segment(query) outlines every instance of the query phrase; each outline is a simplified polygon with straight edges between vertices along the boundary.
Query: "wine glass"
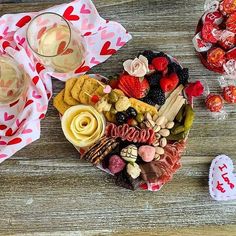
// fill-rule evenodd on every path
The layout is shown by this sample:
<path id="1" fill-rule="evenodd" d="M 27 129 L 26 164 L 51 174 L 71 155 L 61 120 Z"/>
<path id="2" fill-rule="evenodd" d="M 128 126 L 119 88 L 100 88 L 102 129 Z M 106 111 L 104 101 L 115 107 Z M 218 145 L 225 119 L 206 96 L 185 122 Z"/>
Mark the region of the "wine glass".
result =
<path id="1" fill-rule="evenodd" d="M 11 57 L 7 56 L 3 55 L 5 56 L 0 56 L 0 105 L 5 105 L 10 104 L 16 101 L 22 96 L 23 96 L 24 91 L 26 91 L 28 82 L 28 78 L 26 74 L 21 70 L 19 66 Z"/>
<path id="2" fill-rule="evenodd" d="M 50 12 L 46 12 L 36 16 L 34 19 L 32 19 L 28 26 L 26 34 L 27 41 L 29 46 L 38 60 L 45 66 L 53 69 L 57 72 L 64 72 L 62 73 L 70 72 L 76 69 L 83 63 L 85 51 L 84 47 L 83 38 L 79 32 L 65 19 L 61 15 L 54 13 Z"/>

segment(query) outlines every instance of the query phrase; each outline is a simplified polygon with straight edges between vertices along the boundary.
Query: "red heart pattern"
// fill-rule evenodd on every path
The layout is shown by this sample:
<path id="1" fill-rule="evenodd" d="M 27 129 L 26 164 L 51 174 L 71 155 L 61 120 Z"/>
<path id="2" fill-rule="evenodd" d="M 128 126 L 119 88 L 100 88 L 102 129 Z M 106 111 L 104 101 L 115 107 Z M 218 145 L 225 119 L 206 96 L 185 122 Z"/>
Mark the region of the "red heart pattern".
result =
<path id="1" fill-rule="evenodd" d="M 27 15 L 25 16 L 19 20 L 16 24 L 17 27 L 21 28 L 27 24 L 31 19 L 31 17 Z"/>
<path id="2" fill-rule="evenodd" d="M 100 55 L 104 56 L 111 55 L 117 52 L 115 51 L 117 50 L 110 48 L 111 44 L 111 42 L 109 41 L 107 41 L 103 46 L 101 50 Z"/>
<path id="3" fill-rule="evenodd" d="M 70 21 L 76 21 L 80 19 L 81 18 L 77 15 L 72 15 L 73 10 L 74 12 L 74 7 L 73 6 L 69 6 L 65 11 L 63 15 L 64 18 Z"/>
<path id="4" fill-rule="evenodd" d="M 51 86 L 51 82 L 47 77 L 53 73 L 47 71 L 42 64 L 33 60 L 33 54 L 31 50 L 27 45 L 24 32 L 25 28 L 34 16 L 35 18 L 35 13 L 22 14 L 8 15 L 4 16 L 4 22 L 0 19 L 2 29 L 1 44 L 3 51 L 20 53 L 23 47 L 25 50 L 25 55 L 20 63 L 21 68 L 27 71 L 31 78 L 32 83 L 29 84 L 29 89 L 24 99 L 20 99 L 10 104 L 7 109 L 0 109 L 0 159 L 4 159 L 13 155 L 16 151 L 34 141 L 37 135 L 32 135 L 36 132 L 40 132 L 39 124 L 31 123 L 32 118 L 34 121 L 44 119 L 47 108 L 47 104 L 52 95 Z M 85 54 L 85 59 L 81 66 L 74 71 L 74 74 L 84 74 L 92 67 L 105 61 L 108 57 L 116 52 L 119 47 L 123 46 L 130 36 L 125 35 L 125 30 L 118 24 L 111 24 L 107 19 L 105 22 L 101 20 L 93 4 L 82 1 L 75 1 L 69 4 L 63 4 L 50 10 L 54 12 L 60 12 L 65 19 L 69 21 L 79 29 L 89 47 Z M 39 22 L 41 27 L 36 36 L 38 40 L 47 29 L 45 25 L 46 21 Z M 72 48 L 65 49 L 62 45 L 59 51 L 65 55 L 73 53 Z M 65 80 L 65 74 L 61 73 L 55 73 L 56 77 Z M 16 32 L 20 27 L 22 30 Z M 27 124 L 27 128 L 23 127 Z M 21 117 L 27 117 L 24 119 Z"/>

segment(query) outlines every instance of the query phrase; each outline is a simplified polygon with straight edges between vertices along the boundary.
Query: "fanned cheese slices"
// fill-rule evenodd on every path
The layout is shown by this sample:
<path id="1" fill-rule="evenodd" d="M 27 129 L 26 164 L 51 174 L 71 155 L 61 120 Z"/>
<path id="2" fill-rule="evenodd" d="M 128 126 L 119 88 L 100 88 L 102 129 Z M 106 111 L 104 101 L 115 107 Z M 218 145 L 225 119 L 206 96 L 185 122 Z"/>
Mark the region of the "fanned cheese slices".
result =
<path id="1" fill-rule="evenodd" d="M 105 129 L 105 119 L 102 114 L 98 113 L 96 109 L 91 106 L 85 105 L 78 105 L 70 108 L 66 111 L 62 118 L 62 128 L 64 133 L 66 137 L 71 143 L 77 147 L 89 147 L 97 141 L 104 135 Z"/>

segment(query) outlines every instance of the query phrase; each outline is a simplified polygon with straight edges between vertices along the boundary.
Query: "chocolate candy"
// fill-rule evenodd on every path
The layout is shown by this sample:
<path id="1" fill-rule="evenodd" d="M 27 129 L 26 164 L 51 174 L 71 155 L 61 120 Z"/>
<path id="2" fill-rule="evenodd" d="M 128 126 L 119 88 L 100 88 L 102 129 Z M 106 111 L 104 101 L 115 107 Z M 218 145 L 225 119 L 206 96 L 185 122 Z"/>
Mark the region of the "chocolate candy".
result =
<path id="1" fill-rule="evenodd" d="M 84 153 L 81 157 L 81 159 L 87 160 L 94 164 L 95 165 L 99 164 L 110 152 L 118 146 L 119 142 L 116 141 L 116 139 L 106 137 L 105 135 L 104 137 L 100 139 L 100 141 L 91 146 L 88 151 Z"/>
<path id="2" fill-rule="evenodd" d="M 236 103 L 236 86 L 232 85 L 230 85 L 223 88 L 223 96 L 224 100 L 228 102 L 229 103 Z"/>
<path id="3" fill-rule="evenodd" d="M 120 154 L 123 159 L 129 162 L 135 162 L 137 159 L 138 154 L 138 150 L 136 146 L 132 144 L 133 145 L 130 145 L 122 149 Z"/>
<path id="4" fill-rule="evenodd" d="M 236 12 L 236 0 L 223 0 L 220 5 L 220 10 L 224 15 L 231 14 L 235 12 Z"/>
<path id="5" fill-rule="evenodd" d="M 209 94 L 206 99 L 205 101 L 206 103 L 207 108 L 212 112 L 220 112 L 223 108 L 223 99 L 220 95 L 214 94 Z"/>
<path id="6" fill-rule="evenodd" d="M 222 67 L 226 60 L 225 53 L 225 51 L 223 49 L 219 48 L 215 48 L 208 51 L 207 60 L 210 65 L 214 67 Z"/>
<path id="7" fill-rule="evenodd" d="M 227 20 L 226 22 L 226 26 L 228 30 L 234 33 L 236 33 L 236 12 L 232 14 L 231 14 Z"/>
<path id="8" fill-rule="evenodd" d="M 228 50 L 234 47 L 236 41 L 235 34 L 232 32 L 227 30 L 223 30 L 220 37 L 219 44 L 226 50 Z M 235 23 L 236 25 L 236 22 Z"/>

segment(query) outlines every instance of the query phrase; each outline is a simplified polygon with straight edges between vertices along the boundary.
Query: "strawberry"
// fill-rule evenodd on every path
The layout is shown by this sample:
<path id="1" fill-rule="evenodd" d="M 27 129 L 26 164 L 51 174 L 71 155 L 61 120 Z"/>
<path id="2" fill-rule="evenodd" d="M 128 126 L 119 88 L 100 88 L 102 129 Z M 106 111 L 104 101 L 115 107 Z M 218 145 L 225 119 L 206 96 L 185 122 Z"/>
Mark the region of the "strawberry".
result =
<path id="1" fill-rule="evenodd" d="M 152 64 L 155 68 L 156 70 L 160 71 L 164 71 L 167 67 L 169 63 L 168 59 L 165 57 L 157 57 L 152 60 Z"/>
<path id="2" fill-rule="evenodd" d="M 173 73 L 168 76 L 161 78 L 160 83 L 161 88 L 163 91 L 164 92 L 170 92 L 174 90 L 177 86 L 179 82 L 179 79 L 176 73 Z"/>
<path id="3" fill-rule="evenodd" d="M 119 78 L 118 87 L 120 89 L 129 97 L 134 97 L 132 98 L 140 99 L 144 97 L 148 94 L 150 87 L 148 82 L 145 78 L 141 80 L 140 78 L 136 77 L 126 74 L 121 74 Z"/>

